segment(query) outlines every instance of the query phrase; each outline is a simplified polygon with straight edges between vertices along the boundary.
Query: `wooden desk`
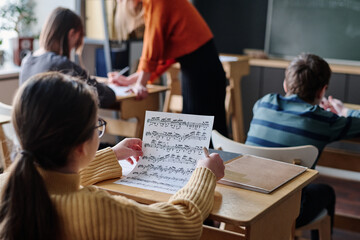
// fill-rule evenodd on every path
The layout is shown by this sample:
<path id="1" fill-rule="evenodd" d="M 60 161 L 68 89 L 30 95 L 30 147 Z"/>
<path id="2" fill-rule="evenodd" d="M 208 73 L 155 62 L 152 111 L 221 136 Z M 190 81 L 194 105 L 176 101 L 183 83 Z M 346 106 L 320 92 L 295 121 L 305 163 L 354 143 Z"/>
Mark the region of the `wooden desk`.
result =
<path id="1" fill-rule="evenodd" d="M 136 100 L 136 95 L 132 93 L 126 96 L 117 96 L 117 102 L 113 109 L 113 110 L 120 111 L 120 119 L 116 119 L 108 118 L 104 117 L 108 124 L 106 128 L 106 132 L 110 134 L 115 135 L 127 137 L 135 137 L 142 138 L 145 115 L 146 110 L 154 111 L 158 111 L 160 107 L 160 93 L 168 90 L 168 86 L 151 85 L 147 85 L 149 96 L 142 100 Z M 137 122 L 131 121 L 126 121 L 132 118 L 136 118 Z"/>
<path id="2" fill-rule="evenodd" d="M 7 145 L 7 139 L 4 132 L 2 125 L 10 122 L 12 117 L 4 115 L 0 115 L 0 149 L 1 165 L 4 169 L 7 166 L 9 166 L 11 162 L 9 156 L 10 156 L 10 152 Z M 10 161 L 10 163 L 7 162 Z"/>
<path id="3" fill-rule="evenodd" d="M 307 171 L 281 187 L 270 194 L 265 194 L 252 191 L 219 184 L 217 184 L 215 195 L 215 201 L 213 209 L 209 217 L 214 220 L 224 222 L 235 226 L 236 230 L 242 233 L 242 239 L 275 240 L 288 240 L 293 233 L 295 220 L 299 213 L 300 205 L 301 189 L 312 181 L 317 176 L 318 172 L 314 170 L 307 170 Z M 115 179 L 96 184 L 98 187 L 106 190 L 112 194 L 125 196 L 141 203 L 148 204 L 167 201 L 171 195 L 169 194 L 143 189 L 121 185 L 113 183 Z"/>
<path id="4" fill-rule="evenodd" d="M 278 59 L 256 59 L 254 58 L 249 60 L 250 65 L 253 66 L 269 67 L 274 68 L 281 68 L 286 69 L 291 61 L 290 60 Z M 337 73 L 351 74 L 360 75 L 360 70 L 359 66 L 355 66 L 338 64 L 334 64 L 330 63 L 330 67 L 332 71 L 332 72 Z"/>
<path id="5" fill-rule="evenodd" d="M 222 63 L 226 76 L 229 80 L 229 84 L 227 87 L 226 92 L 225 105 L 227 118 L 227 122 L 231 122 L 233 138 L 236 141 L 244 143 L 246 135 L 244 131 L 243 115 L 242 104 L 241 81 L 244 76 L 248 75 L 250 70 L 249 63 L 249 59 L 247 56 L 230 54 L 221 54 L 221 56 L 232 57 L 236 60 L 228 60 L 222 61 Z M 180 64 L 176 62 L 167 72 L 167 84 L 170 89 L 166 94 L 163 112 L 181 112 L 182 108 L 181 83 L 179 78 Z"/>

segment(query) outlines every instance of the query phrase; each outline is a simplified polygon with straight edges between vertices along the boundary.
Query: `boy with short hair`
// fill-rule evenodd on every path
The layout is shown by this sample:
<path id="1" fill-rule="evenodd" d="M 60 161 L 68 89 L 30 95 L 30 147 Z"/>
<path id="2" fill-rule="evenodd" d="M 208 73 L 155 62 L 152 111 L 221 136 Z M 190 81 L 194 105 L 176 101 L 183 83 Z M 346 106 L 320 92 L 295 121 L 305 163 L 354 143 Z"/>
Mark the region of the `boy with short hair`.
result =
<path id="1" fill-rule="evenodd" d="M 330 80 L 331 72 L 328 63 L 318 56 L 310 54 L 301 54 L 290 63 L 286 70 L 283 86 L 287 96 L 272 93 L 265 96 L 256 102 L 253 109 L 253 117 L 247 137 L 246 144 L 251 145 L 269 147 L 287 147 L 305 145 L 313 145 L 318 148 L 320 154 L 325 146 L 331 142 L 346 138 L 350 138 L 360 136 L 360 111 L 351 110 L 344 107 L 343 103 L 339 100 L 330 97 L 327 99 L 324 97 Z M 334 191 L 330 186 L 323 184 L 310 184 L 303 189 L 302 194 L 300 214 L 296 221 L 296 227 L 300 227 L 307 224 L 312 220 L 325 208 L 333 221 L 335 202 L 335 195 Z M 318 239 L 318 232 L 312 232 L 312 239 Z M 315 168 L 316 164 L 311 168 Z"/>
<path id="2" fill-rule="evenodd" d="M 342 139 L 356 137 L 360 136 L 360 111 L 352 110 L 345 108 L 340 100 L 334 99 L 330 96 L 328 99 L 324 98 L 329 82 L 331 71 L 329 66 L 326 61 L 316 55 L 308 54 L 302 54 L 293 60 L 285 71 L 285 78 L 283 86 L 286 93 L 285 97 L 278 94 L 269 94 L 258 100 L 253 109 L 253 117 L 247 137 L 246 144 L 250 145 L 272 147 L 285 147 L 305 145 L 313 145 L 317 147 L 319 151 L 319 155 L 328 143 Z"/>

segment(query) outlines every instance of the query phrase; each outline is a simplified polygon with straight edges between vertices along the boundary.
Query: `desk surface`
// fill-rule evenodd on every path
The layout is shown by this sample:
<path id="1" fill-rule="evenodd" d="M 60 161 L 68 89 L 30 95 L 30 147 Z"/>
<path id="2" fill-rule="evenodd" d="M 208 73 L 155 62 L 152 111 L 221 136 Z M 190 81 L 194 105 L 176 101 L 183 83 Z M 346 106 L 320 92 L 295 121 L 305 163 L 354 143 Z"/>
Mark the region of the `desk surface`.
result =
<path id="1" fill-rule="evenodd" d="M 266 194 L 219 184 L 217 184 L 215 195 L 215 201 L 213 209 L 210 215 L 212 219 L 236 225 L 248 226 L 272 209 L 288 199 L 293 193 L 297 192 L 316 178 L 317 171 L 308 169 L 307 171 L 295 178 L 270 194 Z M 115 179 L 95 184 L 100 188 L 107 190 L 112 194 L 122 195 L 145 204 L 151 204 L 157 202 L 161 202 L 168 201 L 170 194 L 164 193 L 117 184 L 114 183 Z"/>

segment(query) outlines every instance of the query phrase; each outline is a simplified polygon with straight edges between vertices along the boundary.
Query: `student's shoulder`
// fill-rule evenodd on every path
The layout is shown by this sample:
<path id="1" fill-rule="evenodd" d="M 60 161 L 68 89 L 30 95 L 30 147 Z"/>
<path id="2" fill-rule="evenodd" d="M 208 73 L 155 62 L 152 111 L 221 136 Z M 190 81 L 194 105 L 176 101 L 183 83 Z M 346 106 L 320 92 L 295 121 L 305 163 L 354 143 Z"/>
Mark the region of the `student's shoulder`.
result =
<path id="1" fill-rule="evenodd" d="M 49 52 L 44 54 L 45 59 L 48 61 L 58 65 L 63 65 L 74 66 L 72 65 L 76 64 L 71 61 L 65 56 L 59 55 L 53 52 Z"/>
<path id="2" fill-rule="evenodd" d="M 338 115 L 337 114 L 325 109 L 318 105 L 314 105 L 308 109 L 308 113 L 311 114 L 312 114 L 318 118 L 325 119 L 330 122 L 334 122 L 338 120 L 340 118 L 344 119 L 347 117 L 343 117 Z"/>
<path id="3" fill-rule="evenodd" d="M 84 69 L 74 62 L 69 59 L 65 56 L 58 55 L 52 52 L 49 52 L 47 56 L 47 61 L 51 63 L 53 70 L 59 71 L 73 76 L 78 76 L 84 78 L 88 78 L 87 73 Z"/>
<path id="4" fill-rule="evenodd" d="M 277 100 L 281 99 L 281 95 L 277 93 L 271 93 L 267 94 L 258 100 L 258 102 L 268 102 L 279 101 Z"/>

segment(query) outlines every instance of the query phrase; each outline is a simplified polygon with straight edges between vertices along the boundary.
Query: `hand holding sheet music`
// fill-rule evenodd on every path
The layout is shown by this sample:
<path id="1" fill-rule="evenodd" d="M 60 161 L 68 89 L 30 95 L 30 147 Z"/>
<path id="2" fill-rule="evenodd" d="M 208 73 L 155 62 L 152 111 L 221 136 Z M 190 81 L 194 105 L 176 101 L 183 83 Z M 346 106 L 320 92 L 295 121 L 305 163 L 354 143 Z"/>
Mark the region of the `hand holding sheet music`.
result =
<path id="1" fill-rule="evenodd" d="M 203 158 L 203 148 L 209 145 L 214 116 L 204 116 L 147 111 L 146 114 L 143 138 L 143 151 L 144 155 L 132 172 L 127 177 L 116 182 L 116 183 L 163 192 L 174 193 L 186 184 L 195 168 L 198 159 Z"/>

